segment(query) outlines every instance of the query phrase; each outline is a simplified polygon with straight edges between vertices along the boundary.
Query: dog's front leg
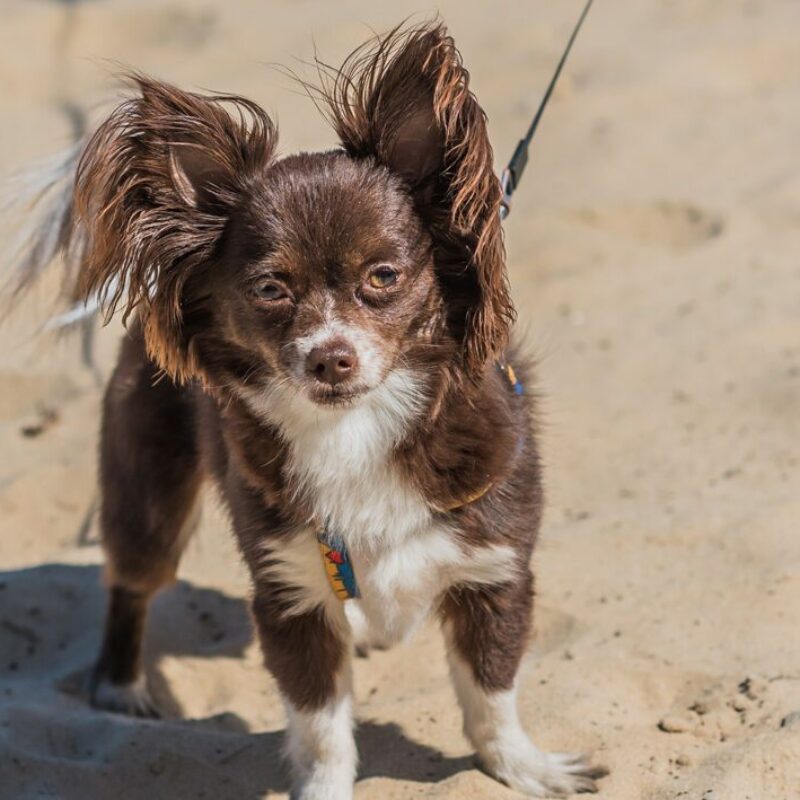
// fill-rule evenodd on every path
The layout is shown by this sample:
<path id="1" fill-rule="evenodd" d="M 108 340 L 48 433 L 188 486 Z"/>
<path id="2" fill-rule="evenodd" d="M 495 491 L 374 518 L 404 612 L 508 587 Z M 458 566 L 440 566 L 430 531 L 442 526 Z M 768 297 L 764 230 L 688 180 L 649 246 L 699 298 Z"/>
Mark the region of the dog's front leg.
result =
<path id="1" fill-rule="evenodd" d="M 262 582 L 256 584 L 254 614 L 267 666 L 278 682 L 288 719 L 286 748 L 293 772 L 294 784 L 293 800 L 348 800 L 352 799 L 357 760 L 353 729 L 351 658 L 351 644 L 348 639 L 346 623 L 339 625 L 322 606 L 299 614 L 286 604 L 285 598 L 292 595 L 290 588 Z"/>
<path id="2" fill-rule="evenodd" d="M 550 797 L 597 791 L 595 779 L 607 773 L 604 769 L 591 766 L 582 756 L 546 753 L 535 746 L 524 730 L 518 715 L 516 691 L 517 675 L 529 632 L 532 600 L 532 577 L 527 574 L 514 581 L 497 586 L 455 590 L 445 600 L 442 611 L 452 679 L 463 714 L 465 734 L 475 748 L 482 765 L 493 776 L 516 790 L 534 797 Z"/>

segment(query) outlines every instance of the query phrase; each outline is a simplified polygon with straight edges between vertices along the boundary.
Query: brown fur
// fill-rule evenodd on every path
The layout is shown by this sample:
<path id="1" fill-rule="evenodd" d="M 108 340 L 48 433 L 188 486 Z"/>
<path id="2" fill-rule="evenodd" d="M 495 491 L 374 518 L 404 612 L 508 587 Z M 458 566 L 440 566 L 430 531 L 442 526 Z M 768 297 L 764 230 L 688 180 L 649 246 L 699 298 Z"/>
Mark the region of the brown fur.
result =
<path id="1" fill-rule="evenodd" d="M 311 513 L 283 471 L 285 449 L 278 432 L 256 418 L 231 390 L 273 378 L 293 340 L 317 322 L 325 296 L 349 322 L 371 326 L 388 352 L 432 376 L 430 414 L 399 446 L 396 458 L 433 507 L 445 512 L 492 484 L 482 500 L 454 510 L 465 545 L 504 540 L 515 546 L 526 565 L 539 515 L 539 478 L 526 401 L 515 396 L 492 360 L 505 348 L 512 309 L 508 295 L 498 211 L 500 197 L 483 113 L 468 87 L 468 75 L 443 27 L 434 25 L 393 32 L 369 49 L 356 51 L 339 71 L 326 73 L 321 92 L 346 153 L 295 156 L 273 163 L 276 131 L 262 110 L 240 97 L 204 98 L 137 76 L 139 95 L 120 106 L 93 136 L 80 161 L 76 186 L 77 209 L 89 236 L 79 284 L 83 293 L 101 292 L 111 313 L 118 306 L 138 316 L 107 394 L 103 442 L 103 526 L 112 585 L 150 594 L 174 575 L 182 544 L 178 535 L 195 495 L 200 473 L 214 474 L 229 505 L 242 549 L 256 575 L 265 541 Z M 343 646 L 318 615 L 280 622 L 282 588 L 258 577 L 254 608 L 268 663 L 286 692 L 302 707 L 324 703 Z M 327 269 L 332 263 L 353 276 L 375 255 L 408 266 L 403 293 L 393 295 L 391 313 L 381 316 L 351 306 L 349 279 L 333 283 Z M 507 627 L 518 647 L 489 648 L 496 665 L 475 664 L 476 676 L 490 686 L 506 685 L 519 661 L 531 603 L 522 583 L 516 604 L 506 603 L 494 624 L 499 637 Z M 294 277 L 306 300 L 297 310 L 280 303 L 262 307 L 243 300 L 242 290 L 255 275 L 284 273 L 288 264 L 301 272 Z M 477 652 L 472 641 L 491 604 L 481 592 L 446 601 L 443 613 L 454 620 L 466 658 Z M 297 668 L 299 641 L 308 635 L 317 643 L 316 674 Z M 195 378 L 205 393 L 176 384 Z M 238 120 L 224 110 L 227 103 L 239 112 Z M 158 368 L 173 380 L 157 381 Z"/>
<path id="2" fill-rule="evenodd" d="M 483 112 L 469 89 L 468 74 L 441 24 L 400 29 L 353 54 L 339 71 L 322 66 L 319 96 L 343 144 L 340 150 L 275 159 L 276 129 L 259 106 L 237 97 L 203 97 L 136 76 L 138 95 L 118 108 L 90 140 L 79 164 L 74 196 L 85 252 L 78 285 L 83 296 L 100 293 L 110 314 L 119 307 L 132 321 L 106 395 L 101 451 L 102 521 L 112 599 L 97 681 L 127 682 L 138 677 L 142 624 L 150 596 L 174 577 L 195 498 L 204 477 L 214 478 L 230 511 L 236 536 L 254 578 L 253 610 L 267 665 L 293 706 L 317 710 L 331 698 L 349 644 L 320 611 L 285 616 L 293 591 L 266 572 L 265 543 L 273 554 L 298 525 L 314 517 L 314 499 L 287 469 L 288 444 L 279 430 L 247 405 L 248 391 L 264 398 L 274 386 L 290 383 L 320 405 L 347 405 L 380 385 L 399 366 L 425 378 L 424 408 L 393 451 L 394 462 L 435 512 L 448 519 L 461 548 L 510 545 L 517 561 L 517 578 L 502 576 L 494 586 L 452 589 L 441 600 L 440 612 L 479 685 L 490 691 L 511 688 L 527 640 L 533 595 L 529 562 L 541 515 L 542 491 L 529 392 L 518 396 L 494 360 L 505 354 L 513 311 L 507 285 L 499 210 L 500 196 Z M 331 315 L 379 345 L 379 376 L 368 386 L 356 375 L 335 386 L 316 380 L 298 346 Z M 393 282 L 377 287 L 370 281 L 376 264 L 392 266 Z M 524 364 L 512 354 L 520 378 L 531 388 Z"/>

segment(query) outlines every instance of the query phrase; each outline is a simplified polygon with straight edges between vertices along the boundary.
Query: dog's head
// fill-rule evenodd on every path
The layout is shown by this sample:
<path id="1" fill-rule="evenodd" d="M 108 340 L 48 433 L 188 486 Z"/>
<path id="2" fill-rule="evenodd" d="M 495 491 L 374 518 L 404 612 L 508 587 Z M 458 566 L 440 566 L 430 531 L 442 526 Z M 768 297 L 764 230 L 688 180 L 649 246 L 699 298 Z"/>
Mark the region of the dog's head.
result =
<path id="1" fill-rule="evenodd" d="M 280 385 L 323 406 L 357 402 L 398 370 L 449 370 L 474 378 L 504 346 L 513 312 L 508 294 L 499 217 L 500 188 L 494 173 L 484 114 L 468 87 L 468 75 L 452 42 L 439 24 L 395 32 L 354 53 L 339 70 L 324 72 L 318 95 L 342 143 L 338 151 L 276 158 L 276 128 L 257 105 L 237 97 L 203 97 L 137 77 L 138 95 L 118 108 L 93 137 L 81 159 L 76 186 L 76 207 L 89 235 L 81 291 L 102 294 L 112 310 L 119 303 L 141 315 L 151 356 L 175 379 L 198 377 L 209 386 L 251 391 Z"/>

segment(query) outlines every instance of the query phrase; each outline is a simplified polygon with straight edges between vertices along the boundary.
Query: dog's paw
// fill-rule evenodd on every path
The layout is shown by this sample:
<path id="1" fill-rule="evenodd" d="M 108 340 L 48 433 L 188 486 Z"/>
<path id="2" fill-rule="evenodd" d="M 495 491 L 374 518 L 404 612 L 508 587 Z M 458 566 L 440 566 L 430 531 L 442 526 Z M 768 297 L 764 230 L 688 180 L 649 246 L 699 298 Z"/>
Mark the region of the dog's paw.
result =
<path id="1" fill-rule="evenodd" d="M 353 796 L 352 791 L 352 787 L 344 787 L 340 788 L 335 786 L 314 784 L 305 786 L 295 792 L 291 796 L 291 800 L 351 800 Z"/>
<path id="2" fill-rule="evenodd" d="M 608 770 L 603 767 L 591 765 L 586 755 L 559 753 L 550 754 L 545 753 L 532 746 L 492 754 L 487 758 L 485 754 L 481 760 L 483 766 L 492 776 L 517 791 L 532 797 L 540 798 L 563 797 L 581 793 L 594 793 L 598 791 L 597 780 L 608 774 Z"/>
<path id="3" fill-rule="evenodd" d="M 95 708 L 106 711 L 142 718 L 156 719 L 160 717 L 160 713 L 150 694 L 143 676 L 131 683 L 125 684 L 113 684 L 106 677 L 96 676 L 92 679 L 89 691 L 90 704 Z"/>
<path id="4" fill-rule="evenodd" d="M 353 775 L 340 768 L 334 768 L 327 770 L 323 768 L 317 770 L 298 785 L 291 794 L 291 800 L 352 800 L 353 794 Z"/>

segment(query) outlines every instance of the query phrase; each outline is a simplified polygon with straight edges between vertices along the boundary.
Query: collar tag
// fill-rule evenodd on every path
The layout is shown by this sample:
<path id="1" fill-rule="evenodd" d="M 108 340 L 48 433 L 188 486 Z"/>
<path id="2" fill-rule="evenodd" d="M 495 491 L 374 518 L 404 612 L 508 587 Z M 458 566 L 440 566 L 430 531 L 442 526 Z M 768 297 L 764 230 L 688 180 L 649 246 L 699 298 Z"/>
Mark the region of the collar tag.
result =
<path id="1" fill-rule="evenodd" d="M 318 544 L 329 583 L 334 593 L 342 601 L 359 597 L 360 595 L 352 563 L 346 547 L 340 538 L 331 536 L 327 531 L 321 530 L 317 535 Z"/>

